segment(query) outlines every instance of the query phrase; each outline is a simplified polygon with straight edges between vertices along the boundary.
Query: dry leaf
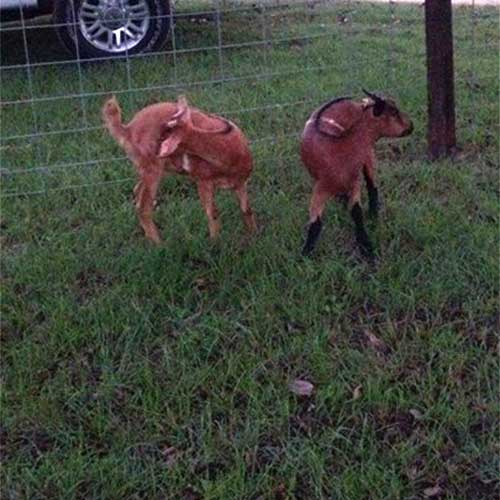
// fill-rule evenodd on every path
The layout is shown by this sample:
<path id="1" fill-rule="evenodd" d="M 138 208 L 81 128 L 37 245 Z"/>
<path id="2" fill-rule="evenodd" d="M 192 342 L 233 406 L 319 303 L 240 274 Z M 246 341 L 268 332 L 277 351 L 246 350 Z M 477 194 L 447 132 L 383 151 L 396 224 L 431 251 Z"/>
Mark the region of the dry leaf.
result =
<path id="1" fill-rule="evenodd" d="M 384 344 L 374 333 L 369 330 L 364 330 L 364 333 L 368 340 L 371 346 L 375 348 L 379 348 L 383 346 Z"/>
<path id="2" fill-rule="evenodd" d="M 385 343 L 369 330 L 364 330 L 364 333 L 368 340 L 369 345 L 379 352 L 384 353 L 384 354 L 388 353 L 389 349 Z"/>
<path id="3" fill-rule="evenodd" d="M 169 468 L 173 466 L 177 460 L 178 456 L 178 451 L 175 447 L 169 446 L 171 447 L 164 447 L 161 451 L 161 453 L 165 460 L 165 465 Z"/>
<path id="4" fill-rule="evenodd" d="M 409 468 L 407 474 L 408 478 L 413 481 L 418 477 L 418 472 L 419 474 L 418 468 L 415 466 L 413 466 Z"/>
<path id="5" fill-rule="evenodd" d="M 477 403 L 478 404 L 473 404 L 472 407 L 473 410 L 479 412 L 485 412 L 489 409 L 488 408 L 486 405 Z"/>
<path id="6" fill-rule="evenodd" d="M 415 409 L 410 409 L 409 412 L 415 419 L 416 420 L 421 420 L 423 419 L 423 415 L 419 410 Z"/>
<path id="7" fill-rule="evenodd" d="M 284 483 L 280 483 L 274 491 L 274 496 L 275 500 L 285 500 L 287 496 L 286 489 L 286 487 Z"/>
<path id="8" fill-rule="evenodd" d="M 180 497 L 184 500 L 201 500 L 202 496 L 190 485 L 188 485 L 182 492 L 182 497 Z"/>
<path id="9" fill-rule="evenodd" d="M 310 382 L 303 380 L 297 379 L 292 382 L 290 382 L 288 386 L 290 391 L 297 395 L 302 396 L 310 396 L 314 389 L 314 385 Z"/>
<path id="10" fill-rule="evenodd" d="M 356 386 L 353 392 L 353 400 L 356 400 L 360 398 L 362 394 L 362 385 L 357 385 L 359 386 Z"/>
<path id="11" fill-rule="evenodd" d="M 333 347 L 337 346 L 338 344 L 338 335 L 336 331 L 332 330 L 331 329 L 330 335 L 328 339 L 328 343 Z"/>
<path id="12" fill-rule="evenodd" d="M 444 490 L 438 485 L 433 486 L 435 487 L 426 488 L 423 492 L 425 497 L 428 498 L 433 498 L 438 496 L 444 493 Z"/>

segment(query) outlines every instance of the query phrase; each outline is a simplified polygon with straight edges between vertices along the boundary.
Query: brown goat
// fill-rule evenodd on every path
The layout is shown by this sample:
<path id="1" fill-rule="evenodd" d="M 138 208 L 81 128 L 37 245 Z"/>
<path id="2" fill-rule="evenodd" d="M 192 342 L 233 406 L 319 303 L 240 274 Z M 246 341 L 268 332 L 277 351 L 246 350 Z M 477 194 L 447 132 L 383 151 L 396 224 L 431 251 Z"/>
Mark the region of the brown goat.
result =
<path id="1" fill-rule="evenodd" d="M 160 243 L 160 235 L 152 217 L 158 188 L 164 175 L 176 173 L 189 176 L 197 185 L 199 196 L 208 219 L 210 238 L 215 239 L 221 229 L 214 197 L 217 188 L 232 189 L 237 196 L 246 226 L 252 231 L 256 231 L 256 223 L 248 200 L 247 181 L 252 171 L 253 163 L 247 140 L 239 128 L 233 123 L 223 118 L 205 113 L 195 108 L 191 108 L 184 97 L 179 96 L 177 103 L 165 102 L 151 105 L 139 111 L 126 126 L 122 122 L 120 106 L 114 97 L 107 101 L 103 108 L 103 118 L 107 129 L 125 151 L 137 170 L 139 179 L 134 189 L 135 203 L 140 223 L 147 238 L 156 243 Z"/>
<path id="2" fill-rule="evenodd" d="M 375 176 L 375 144 L 381 137 L 403 137 L 412 133 L 413 125 L 408 115 L 399 111 L 394 101 L 363 91 L 370 97 L 359 102 L 346 97 L 332 100 L 313 112 L 306 124 L 303 132 L 301 146 L 301 157 L 304 165 L 314 180 L 313 192 L 310 204 L 308 234 L 302 253 L 307 256 L 312 252 L 322 229 L 322 216 L 326 203 L 330 197 L 347 196 L 351 215 L 355 224 L 357 241 L 363 254 L 370 257 L 374 254 L 372 245 L 364 228 L 363 213 L 360 205 L 361 195 L 361 175 L 363 174 L 367 185 L 370 215 L 376 216 L 378 211 L 378 193 Z"/>

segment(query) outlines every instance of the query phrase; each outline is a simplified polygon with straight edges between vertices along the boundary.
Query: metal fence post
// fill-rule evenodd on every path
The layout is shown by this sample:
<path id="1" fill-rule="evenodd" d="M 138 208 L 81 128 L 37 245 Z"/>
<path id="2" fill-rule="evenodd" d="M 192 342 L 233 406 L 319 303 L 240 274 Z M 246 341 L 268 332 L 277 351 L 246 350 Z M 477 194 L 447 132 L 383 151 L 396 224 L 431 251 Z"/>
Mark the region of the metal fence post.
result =
<path id="1" fill-rule="evenodd" d="M 452 0 L 426 0 L 425 7 L 427 70 L 428 114 L 428 155 L 431 160 L 451 155 L 456 147 L 454 83 L 453 55 L 452 14 Z"/>

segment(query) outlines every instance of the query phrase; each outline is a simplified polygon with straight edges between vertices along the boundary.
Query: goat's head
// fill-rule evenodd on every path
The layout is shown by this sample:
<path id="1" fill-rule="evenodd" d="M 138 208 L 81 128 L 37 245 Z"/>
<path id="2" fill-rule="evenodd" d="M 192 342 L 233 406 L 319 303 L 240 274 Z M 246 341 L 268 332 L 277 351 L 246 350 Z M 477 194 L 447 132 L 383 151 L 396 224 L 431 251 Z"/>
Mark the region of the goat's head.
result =
<path id="1" fill-rule="evenodd" d="M 223 119 L 218 119 L 223 122 L 223 126 L 215 128 L 209 128 L 205 129 L 195 125 L 192 120 L 192 115 L 191 110 L 184 96 L 179 96 L 177 102 L 177 110 L 165 125 L 167 132 L 166 137 L 162 139 L 158 155 L 160 157 L 167 157 L 174 153 L 174 152 L 182 142 L 189 139 L 204 140 L 203 135 L 223 134 L 232 130 L 232 125 L 227 121 Z"/>
<path id="2" fill-rule="evenodd" d="M 399 110 L 395 102 L 391 99 L 382 97 L 373 93 L 371 93 L 363 89 L 363 92 L 370 98 L 365 100 L 367 109 L 371 111 L 374 121 L 374 128 L 379 137 L 403 137 L 411 134 L 413 130 L 413 125 L 411 120 L 407 114 Z"/>

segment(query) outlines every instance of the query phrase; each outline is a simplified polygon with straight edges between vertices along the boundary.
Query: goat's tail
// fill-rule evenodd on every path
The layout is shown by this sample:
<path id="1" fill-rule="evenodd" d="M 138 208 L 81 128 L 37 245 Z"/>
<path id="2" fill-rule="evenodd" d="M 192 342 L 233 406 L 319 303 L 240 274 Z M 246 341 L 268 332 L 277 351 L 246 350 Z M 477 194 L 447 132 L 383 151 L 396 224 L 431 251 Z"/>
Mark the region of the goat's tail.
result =
<path id="1" fill-rule="evenodd" d="M 120 145 L 124 146 L 128 142 L 129 134 L 127 129 L 122 122 L 121 109 L 115 97 L 113 95 L 104 105 L 102 111 L 103 119 L 106 127 L 112 136 L 117 140 Z"/>

